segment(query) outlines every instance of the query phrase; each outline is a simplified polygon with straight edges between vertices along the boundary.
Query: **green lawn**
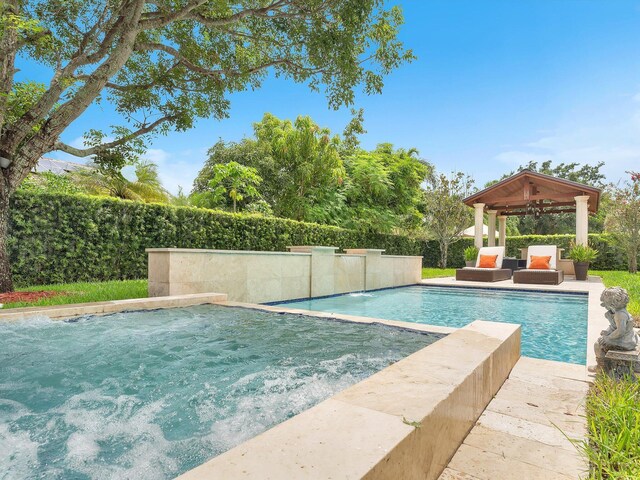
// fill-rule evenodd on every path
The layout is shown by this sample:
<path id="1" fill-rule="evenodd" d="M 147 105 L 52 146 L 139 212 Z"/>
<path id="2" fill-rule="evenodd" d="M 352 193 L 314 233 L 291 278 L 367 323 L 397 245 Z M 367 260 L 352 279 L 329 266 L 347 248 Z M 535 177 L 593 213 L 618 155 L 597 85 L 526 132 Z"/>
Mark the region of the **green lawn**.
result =
<path id="1" fill-rule="evenodd" d="M 640 321 L 640 274 L 632 274 L 628 272 L 620 271 L 590 271 L 589 274 L 596 275 L 601 277 L 605 286 L 610 287 L 615 286 L 619 286 L 627 290 L 631 299 L 628 309 L 629 313 L 635 317 L 636 322 Z"/>
<path id="2" fill-rule="evenodd" d="M 26 288 L 16 289 L 19 291 L 55 291 L 66 292 L 66 295 L 61 295 L 49 298 L 44 298 L 32 303 L 20 302 L 5 304 L 3 308 L 12 308 L 30 306 L 43 306 L 78 303 L 117 300 L 147 297 L 147 280 L 128 280 L 124 281 L 116 281 L 46 285 L 33 286 Z"/>
<path id="3" fill-rule="evenodd" d="M 447 277 L 451 277 L 455 276 L 455 269 L 428 268 L 422 268 L 422 278 L 434 278 Z"/>

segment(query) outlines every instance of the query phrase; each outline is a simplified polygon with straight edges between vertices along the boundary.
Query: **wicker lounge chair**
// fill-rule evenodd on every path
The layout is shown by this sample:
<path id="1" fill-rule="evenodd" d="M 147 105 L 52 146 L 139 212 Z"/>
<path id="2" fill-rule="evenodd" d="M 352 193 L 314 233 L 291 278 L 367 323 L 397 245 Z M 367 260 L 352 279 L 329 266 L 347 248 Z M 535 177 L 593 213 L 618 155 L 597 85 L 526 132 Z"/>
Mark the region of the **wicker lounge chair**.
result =
<path id="1" fill-rule="evenodd" d="M 512 271 L 509 269 L 503 269 L 502 266 L 505 250 L 504 246 L 498 247 L 485 247 L 481 248 L 478 254 L 475 267 L 467 267 L 456 270 L 456 281 L 462 281 L 494 282 L 511 279 Z M 480 258 L 481 255 L 497 255 L 496 264 L 496 268 L 479 268 Z"/>
<path id="2" fill-rule="evenodd" d="M 564 281 L 564 275 L 562 270 L 557 269 L 557 247 L 548 245 L 541 245 L 537 246 L 530 246 L 528 249 L 527 268 L 515 271 L 513 275 L 513 282 L 523 284 L 535 284 L 558 285 Z M 550 256 L 551 258 L 549 263 L 550 269 L 546 270 L 533 269 L 529 268 L 532 256 Z"/>

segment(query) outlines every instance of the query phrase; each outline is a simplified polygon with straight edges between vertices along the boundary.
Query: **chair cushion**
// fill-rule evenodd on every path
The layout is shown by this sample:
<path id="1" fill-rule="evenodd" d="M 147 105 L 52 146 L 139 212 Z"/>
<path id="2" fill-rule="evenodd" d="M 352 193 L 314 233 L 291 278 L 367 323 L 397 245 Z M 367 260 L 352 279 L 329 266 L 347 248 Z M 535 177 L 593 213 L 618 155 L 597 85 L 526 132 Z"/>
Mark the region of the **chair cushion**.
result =
<path id="1" fill-rule="evenodd" d="M 478 265 L 479 268 L 496 268 L 496 263 L 498 256 L 499 255 L 480 255 L 480 259 Z"/>
<path id="2" fill-rule="evenodd" d="M 527 268 L 537 270 L 546 270 L 550 269 L 551 256 L 539 256 L 531 255 L 529 264 Z"/>

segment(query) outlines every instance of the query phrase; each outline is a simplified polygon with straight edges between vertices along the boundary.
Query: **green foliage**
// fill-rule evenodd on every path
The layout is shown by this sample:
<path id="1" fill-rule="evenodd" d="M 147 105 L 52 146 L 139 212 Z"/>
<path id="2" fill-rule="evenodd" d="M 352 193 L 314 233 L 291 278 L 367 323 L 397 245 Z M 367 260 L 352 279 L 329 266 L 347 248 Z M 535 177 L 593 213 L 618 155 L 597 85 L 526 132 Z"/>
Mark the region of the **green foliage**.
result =
<path id="1" fill-rule="evenodd" d="M 463 253 L 465 261 L 472 261 L 476 260 L 478 256 L 479 250 L 477 247 L 473 246 L 468 246 L 468 247 L 464 249 Z"/>
<path id="2" fill-rule="evenodd" d="M 204 191 L 194 193 L 192 197 L 192 202 L 194 206 L 209 208 L 225 208 L 230 200 L 234 214 L 237 210 L 238 204 L 253 199 L 260 200 L 260 195 L 257 188 L 262 182 L 262 178 L 257 174 L 257 170 L 252 167 L 247 167 L 233 161 L 228 163 L 213 165 L 212 172 L 213 176 L 209 183 L 209 188 Z"/>
<path id="3" fill-rule="evenodd" d="M 148 135 L 151 129 L 163 134 L 172 128 L 181 132 L 191 128 L 197 118 L 226 118 L 230 107 L 229 95 L 239 91 L 260 88 L 268 73 L 308 85 L 312 91 L 323 91 L 331 108 L 354 104 L 356 89 L 362 88 L 366 94 L 381 93 L 384 75 L 416 57 L 397 38 L 403 17 L 399 7 L 386 8 L 381 0 L 280 2 L 213 0 L 194 2 L 178 1 L 146 4 L 142 13 L 134 4 L 123 10 L 117 2 L 90 2 L 82 0 L 26 0 L 0 11 L 0 33 L 10 30 L 18 33 L 16 45 L 6 54 L 22 56 L 56 73 L 46 95 L 61 102 L 63 113 L 74 118 L 91 104 L 107 98 L 132 128 L 115 125 L 110 136 L 126 144 L 139 134 Z M 105 87 L 102 74 L 93 75 L 104 64 L 112 69 Z M 43 121 L 56 109 L 52 106 L 41 113 Z"/>
<path id="4" fill-rule="evenodd" d="M 585 262 L 589 263 L 594 261 L 598 255 L 598 251 L 590 246 L 586 245 L 574 244 L 572 241 L 567 257 L 575 262 Z"/>
<path id="5" fill-rule="evenodd" d="M 638 257 L 640 254 L 640 174 L 631 172 L 627 172 L 631 175 L 631 180 L 627 182 L 623 188 L 614 188 L 612 194 L 612 201 L 609 213 L 606 219 L 606 225 L 607 231 L 611 232 L 617 242 L 627 253 L 629 271 L 633 273 L 637 272 Z"/>
<path id="6" fill-rule="evenodd" d="M 135 180 L 128 180 L 120 170 L 129 162 L 120 162 L 117 156 L 114 162 L 108 161 L 95 165 L 96 169 L 83 169 L 72 172 L 70 176 L 83 192 L 92 195 L 107 196 L 143 202 L 150 202 L 169 203 L 170 195 L 164 188 L 159 178 L 157 167 L 153 162 L 135 161 Z"/>
<path id="7" fill-rule="evenodd" d="M 448 176 L 444 174 L 433 174 L 430 178 L 424 195 L 426 231 L 429 236 L 439 242 L 440 258 L 439 266 L 444 269 L 447 265 L 449 246 L 461 240 L 461 233 L 472 220 L 472 211 L 461 201 L 470 193 L 473 183 L 473 179 L 462 172 L 455 172 Z"/>
<path id="8" fill-rule="evenodd" d="M 221 204 L 203 202 L 201 193 L 210 191 L 209 184 L 216 174 L 217 166 L 236 162 L 254 170 L 262 180 L 257 190 L 276 216 L 370 231 L 393 232 L 418 229 L 422 223 L 421 186 L 433 167 L 418 159 L 416 150 L 393 149 L 391 144 L 382 144 L 370 152 L 355 148 L 354 139 L 343 141 L 327 129 L 321 128 L 308 117 L 299 117 L 293 122 L 280 120 L 267 113 L 261 122 L 254 124 L 256 139 L 245 139 L 238 143 L 217 142 L 209 152 L 209 157 L 194 183 L 195 205 L 217 207 Z M 346 129 L 354 136 L 359 130 L 355 124 Z"/>
<path id="9" fill-rule="evenodd" d="M 616 380 L 604 374 L 599 374 L 587 395 L 586 408 L 588 434 L 586 440 L 580 445 L 590 464 L 589 478 L 593 480 L 602 480 L 609 479 L 630 480 L 640 478 L 640 381 L 629 377 L 622 380 Z"/>
<path id="10" fill-rule="evenodd" d="M 423 244 L 420 240 L 395 235 L 349 230 L 331 226 L 313 224 L 259 215 L 237 214 L 211 210 L 79 195 L 58 195 L 17 192 L 13 200 L 11 214 L 9 248 L 16 285 L 33 285 L 85 281 L 119 280 L 147 278 L 147 260 L 144 248 L 160 247 L 207 248 L 270 251 L 285 251 L 288 245 L 336 245 L 342 248 L 383 248 L 389 254 L 420 255 Z"/>
<path id="11" fill-rule="evenodd" d="M 43 172 L 39 173 L 33 173 L 26 178 L 18 188 L 22 191 L 35 193 L 68 194 L 72 194 L 83 193 L 80 187 L 74 183 L 70 176 L 65 174 L 61 175 L 50 172 Z"/>

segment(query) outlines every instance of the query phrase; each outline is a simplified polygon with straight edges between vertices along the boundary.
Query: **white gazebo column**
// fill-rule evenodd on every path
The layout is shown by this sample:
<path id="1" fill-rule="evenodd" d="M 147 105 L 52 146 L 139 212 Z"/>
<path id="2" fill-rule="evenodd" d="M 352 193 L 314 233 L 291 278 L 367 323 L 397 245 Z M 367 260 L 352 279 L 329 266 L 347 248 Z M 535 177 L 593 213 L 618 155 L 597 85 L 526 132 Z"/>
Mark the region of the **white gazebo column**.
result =
<path id="1" fill-rule="evenodd" d="M 488 246 L 495 246 L 496 223 L 496 219 L 497 211 L 495 210 L 488 210 Z"/>
<path id="2" fill-rule="evenodd" d="M 483 232 L 484 218 L 483 216 L 485 203 L 474 203 L 473 206 L 475 210 L 474 242 L 474 245 L 478 248 L 483 248 Z"/>
<path id="3" fill-rule="evenodd" d="M 576 245 L 588 245 L 588 204 L 589 196 L 586 195 L 574 197 L 576 202 Z"/>
<path id="4" fill-rule="evenodd" d="M 498 218 L 499 226 L 499 246 L 505 246 L 506 244 L 506 226 L 507 216 L 503 215 L 501 215 L 496 218 Z"/>

